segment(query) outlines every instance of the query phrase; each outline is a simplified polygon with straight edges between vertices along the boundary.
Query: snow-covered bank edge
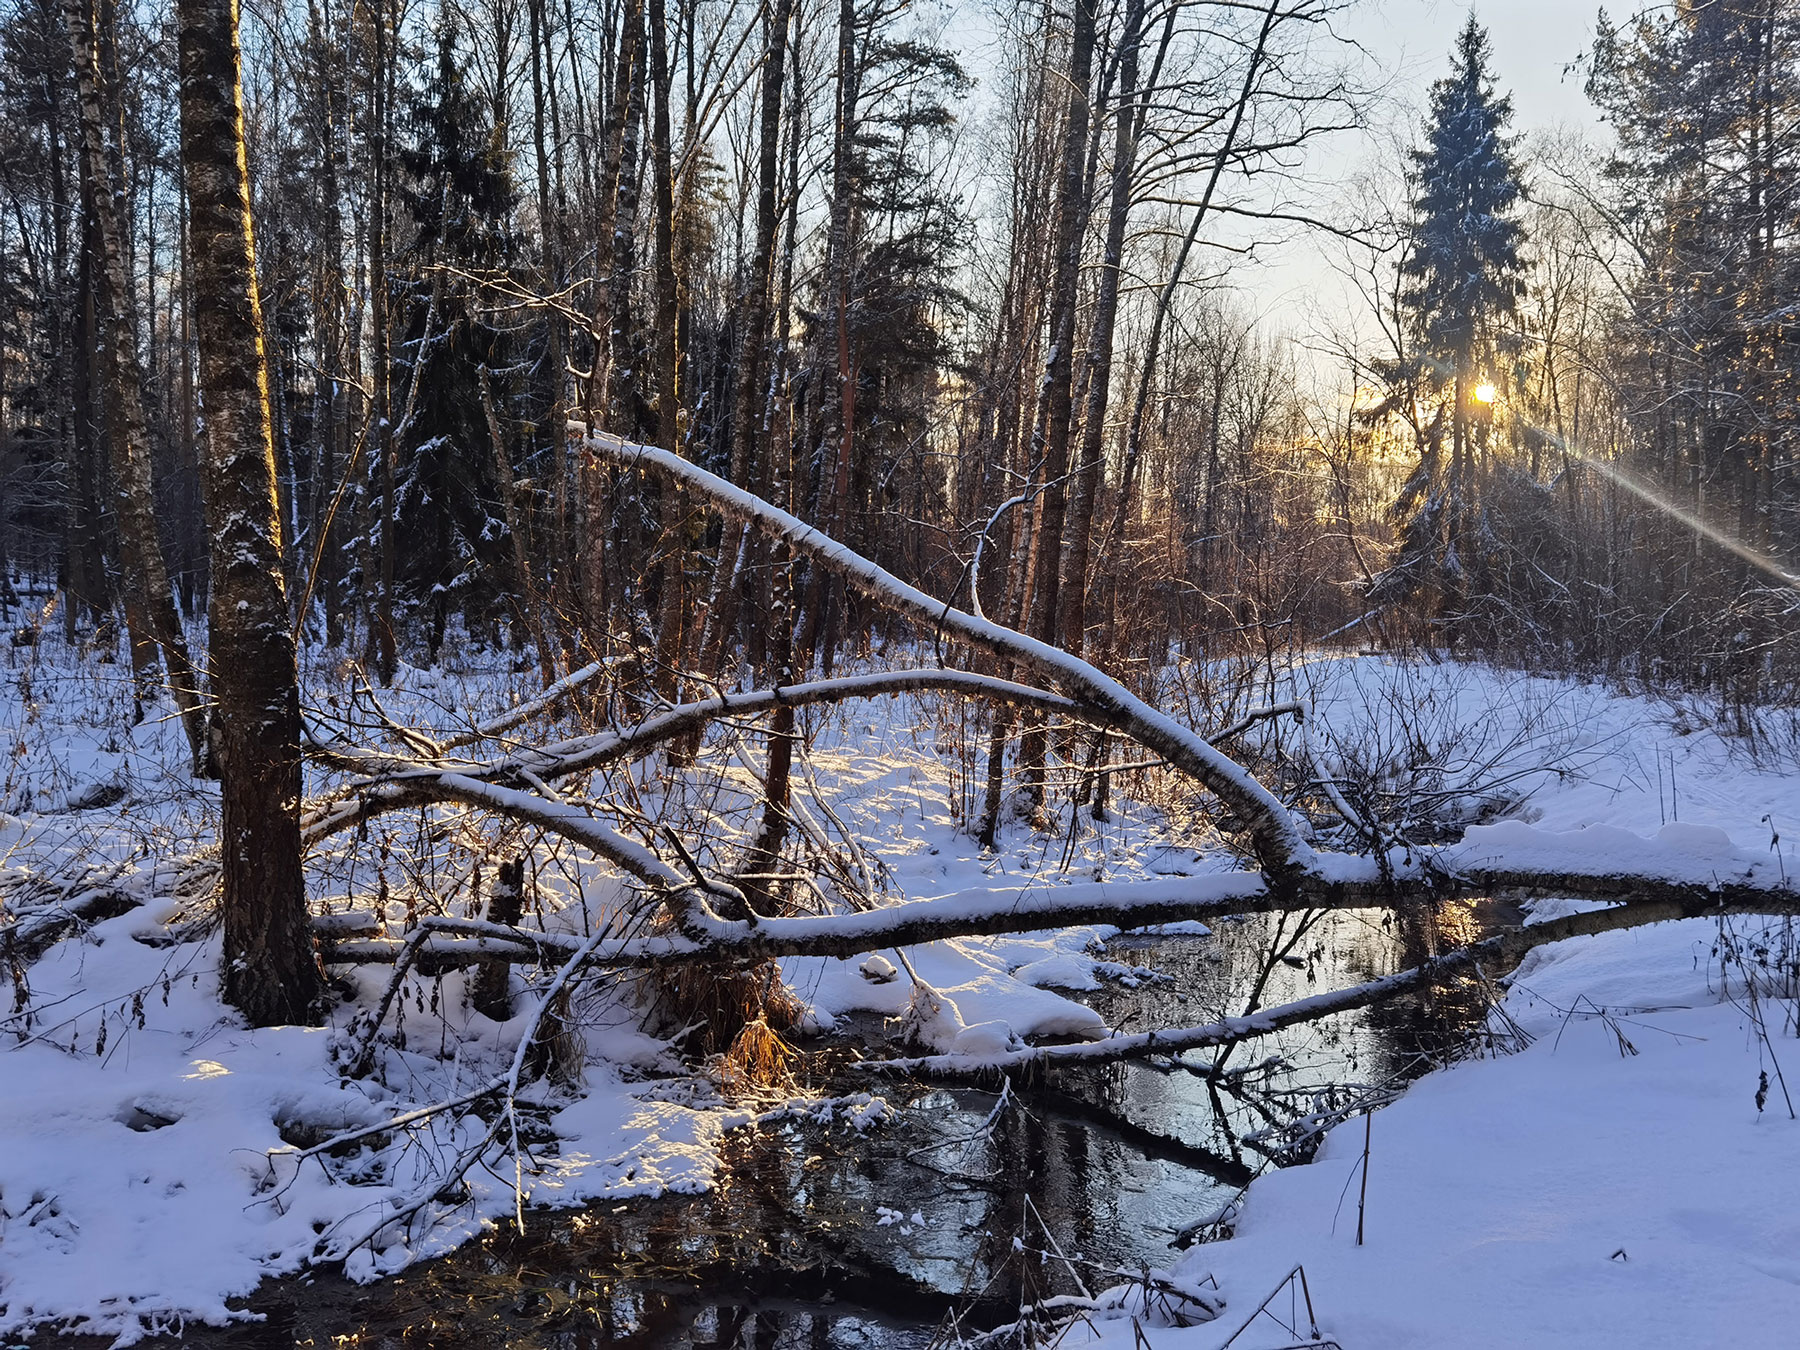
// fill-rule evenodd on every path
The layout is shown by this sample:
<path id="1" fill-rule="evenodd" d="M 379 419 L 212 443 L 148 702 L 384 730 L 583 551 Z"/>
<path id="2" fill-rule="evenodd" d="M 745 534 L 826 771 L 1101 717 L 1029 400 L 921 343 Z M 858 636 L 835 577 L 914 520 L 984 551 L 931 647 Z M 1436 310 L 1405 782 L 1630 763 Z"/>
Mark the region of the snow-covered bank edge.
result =
<path id="1" fill-rule="evenodd" d="M 1232 1336 L 1296 1265 L 1304 1267 L 1321 1334 L 1350 1349 L 1415 1347 L 1670 1347 L 1790 1344 L 1800 1286 L 1800 1126 L 1791 1119 L 1776 1067 L 1799 1089 L 1794 998 L 1769 995 L 1791 987 L 1796 935 L 1791 921 L 1688 920 L 1558 943 L 1533 952 L 1513 978 L 1503 1009 L 1534 1041 L 1513 1055 L 1465 1061 L 1425 1076 L 1392 1106 L 1332 1130 L 1312 1164 L 1266 1174 L 1251 1185 L 1230 1239 L 1193 1248 L 1174 1268 L 1187 1279 L 1215 1276 L 1229 1303 L 1219 1320 L 1194 1329 L 1155 1328 L 1157 1350 L 1214 1350 Z M 1295 1339 L 1265 1316 L 1232 1342 L 1234 1350 L 1289 1344 Z M 1106 1346 L 1133 1345 L 1130 1328 L 1106 1327 Z M 1745 970 L 1755 972 L 1760 997 L 1750 1000 Z M 1367 1204 L 1359 1217 L 1367 1140 Z M 1288 1316 L 1286 1292 L 1272 1305 Z"/>
<path id="2" fill-rule="evenodd" d="M 410 986 L 384 1071 L 375 1083 L 344 1083 L 332 1055 L 333 1031 L 245 1032 L 216 999 L 217 944 L 186 939 L 154 905 L 71 937 L 31 970 L 39 1040 L 6 1051 L 0 1075 L 19 1095 L 0 1094 L 0 1317 L 113 1328 L 125 1336 L 182 1318 L 226 1316 L 225 1297 L 356 1237 L 466 1145 L 468 1121 L 430 1124 L 384 1158 L 337 1158 L 338 1181 L 269 1156 L 293 1136 L 372 1123 L 478 1086 L 517 1042 L 520 1029 L 469 1014 L 463 974 Z M 1637 701 L 1609 699 L 1602 690 L 1475 670 L 1418 674 L 1367 660 L 1314 674 L 1312 699 L 1346 703 L 1337 725 L 1410 703 L 1422 679 L 1454 708 L 1437 743 L 1479 762 L 1479 778 L 1414 784 L 1433 797 L 1504 780 L 1523 819 L 1473 827 L 1449 852 L 1461 867 L 1524 853 L 1569 872 L 1652 867 L 1696 880 L 1785 878 L 1787 861 L 1753 822 L 1800 818 L 1800 789 L 1789 777 L 1744 766 L 1716 736 L 1672 734 Z M 957 821 L 959 730 L 936 709 L 900 701 L 835 714 L 809 757 L 833 811 L 813 824 L 820 839 L 854 838 L 886 898 L 958 910 L 972 898 L 1006 911 L 1077 893 L 1112 905 L 1120 896 L 1240 886 L 1214 832 L 1179 799 L 1117 800 L 1113 821 L 1058 837 L 1010 830 L 1001 855 L 979 855 Z M 655 1061 L 662 1047 L 636 1031 L 638 1008 L 616 997 L 591 1005 L 587 1098 L 543 1094 L 525 1104 L 559 1142 L 543 1173 L 527 1173 L 528 1202 L 572 1204 L 709 1185 L 732 1107 L 645 1083 L 631 1065 Z M 18 761 L 20 801 L 32 800 L 31 848 L 94 853 L 178 836 L 182 814 L 201 815 L 190 784 L 146 791 L 156 765 L 175 763 L 166 725 L 113 731 L 110 715 L 76 718 L 78 698 L 59 695 L 35 725 L 32 755 Z M 939 1049 L 993 1057 L 1034 1036 L 1096 1034 L 1096 1014 L 1033 985 L 1078 986 L 1095 968 L 1084 949 L 1097 927 L 1056 934 L 942 942 L 910 955 L 938 1002 L 925 1029 Z M 382 1274 L 408 1258 L 442 1251 L 514 1211 L 510 1154 L 470 1174 L 471 1190 L 428 1231 L 354 1251 L 355 1273 Z M 860 959 L 789 957 L 786 977 L 818 1028 L 852 1007 L 899 1015 L 912 1004 L 907 981 L 873 978 Z M 313 894 L 365 906 L 372 892 L 386 899 L 394 933 L 406 931 L 413 901 L 374 876 L 389 854 L 386 840 L 326 858 Z M 617 878 L 592 866 L 539 893 L 565 940 L 614 901 Z M 478 839 L 427 902 L 466 915 L 481 901 Z M 757 785 L 740 744 L 721 763 L 709 809 L 751 810 Z M 102 775 L 130 793 L 118 813 L 70 809 Z M 410 671 L 407 697 L 421 711 L 452 696 L 443 674 Z M 1672 786 L 1680 750 L 1680 820 L 1664 820 L 1663 760 Z M 1356 671 L 1399 681 L 1378 701 L 1349 686 Z M 368 968 L 346 973 L 367 1006 L 384 977 Z M 12 704 L 22 740 L 38 712 Z M 1467 726 L 1500 728 L 1486 744 L 1462 732 Z M 1233 1285 L 1233 1310 L 1262 1292 Z"/>

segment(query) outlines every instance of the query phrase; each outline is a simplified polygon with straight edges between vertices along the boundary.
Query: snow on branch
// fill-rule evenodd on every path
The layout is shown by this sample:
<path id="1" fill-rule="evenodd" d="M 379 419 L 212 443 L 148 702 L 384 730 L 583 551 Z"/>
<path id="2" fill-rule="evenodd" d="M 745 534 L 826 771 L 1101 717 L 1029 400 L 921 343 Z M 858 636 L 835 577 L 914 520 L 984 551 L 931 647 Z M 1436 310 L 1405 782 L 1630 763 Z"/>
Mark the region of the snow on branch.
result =
<path id="1" fill-rule="evenodd" d="M 612 939 L 594 948 L 591 962 L 608 966 L 727 961 L 755 962 L 791 956 L 850 956 L 949 938 L 1002 935 L 1087 924 L 1132 928 L 1180 920 L 1209 921 L 1236 914 L 1314 909 L 1383 908 L 1432 903 L 1454 895 L 1522 891 L 1583 899 L 1628 900 L 1627 905 L 1601 912 L 1635 924 L 1718 914 L 1800 914 L 1800 893 L 1772 868 L 1745 873 L 1730 881 L 1705 884 L 1685 878 L 1678 863 L 1661 872 L 1454 868 L 1459 845 L 1420 856 L 1383 878 L 1374 859 L 1324 854 L 1333 877 L 1305 876 L 1291 886 L 1273 889 L 1261 873 L 1241 871 L 1129 883 L 1091 882 L 1023 890 L 1012 888 L 974 890 L 849 913 L 737 921 L 714 918 L 706 930 Z M 409 938 L 419 961 L 440 969 L 486 959 L 534 962 L 572 952 L 581 942 L 573 936 L 534 933 L 471 920 L 433 918 Z M 341 943 L 327 960 L 361 965 L 396 961 L 407 943 L 371 940 Z M 1548 924 L 1531 927 L 1532 934 L 1555 930 Z"/>
<path id="2" fill-rule="evenodd" d="M 624 467 L 654 470 L 701 494 L 724 513 L 756 523 L 866 595 L 925 626 L 1011 660 L 1058 684 L 1064 692 L 1116 721 L 1119 729 L 1207 787 L 1244 822 L 1261 864 L 1278 886 L 1292 884 L 1314 863 L 1314 855 L 1293 816 L 1272 792 L 1207 740 L 1141 700 L 1113 678 L 1073 654 L 930 597 L 795 516 L 665 450 L 627 441 L 572 422 L 570 426 L 594 455 Z"/>
<path id="3" fill-rule="evenodd" d="M 448 750 L 496 738 L 559 705 L 569 697 L 597 681 L 608 669 L 606 662 L 594 661 L 547 686 L 538 695 L 475 727 L 460 733 L 443 742 L 443 749 Z"/>
<path id="4" fill-rule="evenodd" d="M 1102 710 L 1023 684 L 964 671 L 922 668 L 849 676 L 739 693 L 727 693 L 671 707 L 628 729 L 598 733 L 540 747 L 520 748 L 501 760 L 489 761 L 414 758 L 384 751 L 353 748 L 315 733 L 311 749 L 316 757 L 364 775 L 314 805 L 302 816 L 303 841 L 310 847 L 377 814 L 442 799 L 428 785 L 448 772 L 499 784 L 538 779 L 548 784 L 578 773 L 647 755 L 660 745 L 724 718 L 755 715 L 783 706 L 796 707 L 923 691 L 955 692 L 1033 708 L 1093 724 L 1115 726 L 1117 721 Z"/>

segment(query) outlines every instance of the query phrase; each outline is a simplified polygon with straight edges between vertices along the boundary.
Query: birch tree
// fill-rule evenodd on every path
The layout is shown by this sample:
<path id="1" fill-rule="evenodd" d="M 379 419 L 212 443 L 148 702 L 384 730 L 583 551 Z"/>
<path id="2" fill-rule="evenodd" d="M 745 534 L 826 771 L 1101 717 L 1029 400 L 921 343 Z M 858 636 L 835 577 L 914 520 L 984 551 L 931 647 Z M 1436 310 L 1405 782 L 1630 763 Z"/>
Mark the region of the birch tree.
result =
<path id="1" fill-rule="evenodd" d="M 92 0 L 67 0 L 66 17 L 80 97 L 82 174 L 91 188 L 86 197 L 100 251 L 91 260 L 97 311 L 96 355 L 114 476 L 129 637 L 135 649 L 150 644 L 160 648 L 197 772 L 206 768 L 206 720 L 185 638 L 176 609 L 155 520 L 150 455 L 136 350 L 134 315 L 126 272 L 120 215 L 121 185 L 115 184 L 106 142 L 108 111 L 103 89 L 98 21 Z"/>
<path id="2" fill-rule="evenodd" d="M 183 168 L 190 209 L 192 244 L 189 283 L 194 300 L 200 395 L 204 416 L 202 462 L 206 515 L 211 544 L 210 662 L 223 813 L 221 829 L 225 996 L 254 1026 L 308 1021 L 314 1016 L 322 981 L 307 925 L 298 815 L 301 781 L 296 660 L 285 587 L 266 353 L 256 271 L 244 138 L 236 0 L 180 0 L 177 7 Z"/>

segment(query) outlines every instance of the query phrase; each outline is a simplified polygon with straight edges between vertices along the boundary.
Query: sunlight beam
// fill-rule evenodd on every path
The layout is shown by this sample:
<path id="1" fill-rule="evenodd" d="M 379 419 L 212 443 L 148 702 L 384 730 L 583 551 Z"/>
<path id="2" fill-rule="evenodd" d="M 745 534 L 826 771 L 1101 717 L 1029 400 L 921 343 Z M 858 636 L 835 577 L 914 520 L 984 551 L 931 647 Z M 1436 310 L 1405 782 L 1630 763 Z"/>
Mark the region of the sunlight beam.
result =
<path id="1" fill-rule="evenodd" d="M 1782 567 L 1776 560 L 1747 544 L 1734 534 L 1708 521 L 1698 514 L 1675 503 L 1649 484 L 1622 468 L 1586 454 L 1571 446 L 1562 438 L 1538 426 L 1538 431 L 1575 461 L 1589 467 L 1642 501 L 1732 554 L 1786 588 L 1800 592 L 1800 577 Z"/>

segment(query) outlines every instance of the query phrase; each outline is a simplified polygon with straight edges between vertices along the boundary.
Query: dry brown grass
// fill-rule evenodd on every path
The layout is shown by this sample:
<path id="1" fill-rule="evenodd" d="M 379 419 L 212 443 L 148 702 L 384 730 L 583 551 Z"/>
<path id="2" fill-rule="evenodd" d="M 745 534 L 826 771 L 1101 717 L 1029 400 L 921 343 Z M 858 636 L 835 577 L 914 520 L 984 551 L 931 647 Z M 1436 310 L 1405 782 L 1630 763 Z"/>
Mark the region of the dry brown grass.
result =
<path id="1" fill-rule="evenodd" d="M 733 1050 L 746 1029 L 759 1021 L 771 1035 L 793 1029 L 805 1007 L 782 983 L 778 966 L 769 962 L 747 970 L 729 965 L 685 965 L 672 970 L 654 970 L 644 976 L 652 1023 L 665 1034 L 680 1036 L 689 1052 L 707 1056 Z"/>
<path id="2" fill-rule="evenodd" d="M 759 1017 L 744 1024 L 719 1064 L 719 1080 L 729 1091 L 748 1094 L 777 1090 L 790 1090 L 794 1085 L 792 1066 L 798 1052 L 770 1027 L 767 1021 Z"/>

